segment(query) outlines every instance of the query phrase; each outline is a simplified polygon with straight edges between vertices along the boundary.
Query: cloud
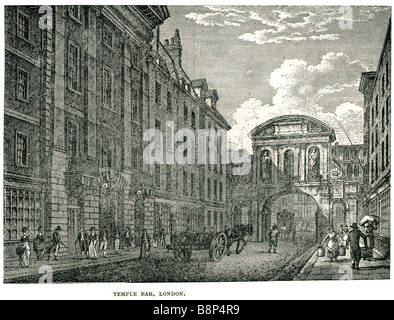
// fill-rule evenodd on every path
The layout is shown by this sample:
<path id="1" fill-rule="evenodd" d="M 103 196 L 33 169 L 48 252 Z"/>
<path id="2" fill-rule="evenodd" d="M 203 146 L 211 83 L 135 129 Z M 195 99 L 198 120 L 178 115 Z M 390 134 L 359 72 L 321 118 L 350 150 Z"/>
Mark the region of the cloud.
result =
<path id="1" fill-rule="evenodd" d="M 329 41 L 337 40 L 339 39 L 339 35 L 337 34 L 322 34 L 324 35 L 314 36 L 310 36 L 309 39 L 314 40 L 331 40 Z"/>
<path id="2" fill-rule="evenodd" d="M 269 80 L 269 84 L 276 92 L 270 104 L 263 104 L 261 100 L 254 98 L 245 101 L 238 107 L 233 116 L 234 121 L 229 136 L 231 141 L 238 143 L 237 139 L 240 134 L 244 135 L 260 124 L 268 120 L 281 115 L 296 114 L 308 115 L 323 121 L 336 130 L 337 140 L 340 144 L 350 144 L 346 132 L 350 137 L 353 144 L 362 143 L 363 118 L 362 97 L 358 90 L 358 85 L 361 73 L 367 70 L 359 60 L 351 60 L 349 56 L 341 52 L 335 53 L 331 52 L 322 56 L 320 63 L 316 65 L 309 65 L 306 61 L 299 59 L 287 59 L 283 61 L 282 65 L 271 73 Z M 251 151 L 251 141 L 249 140 L 241 146 Z M 342 124 L 346 131 L 345 133 L 338 121 Z M 328 106 L 326 100 L 331 101 Z"/>
<path id="3" fill-rule="evenodd" d="M 228 26 L 237 27 L 244 26 L 256 28 L 256 23 L 260 23 L 261 27 L 257 30 L 239 35 L 239 39 L 260 44 L 265 44 L 280 43 L 288 41 L 298 42 L 299 41 L 335 41 L 339 39 L 339 35 L 327 32 L 331 29 L 339 27 L 339 22 L 345 17 L 353 22 L 358 22 L 367 21 L 374 18 L 377 13 L 382 11 L 389 10 L 391 7 L 373 6 L 361 6 L 351 7 L 329 6 L 238 6 L 203 6 L 203 12 L 198 13 L 194 12 L 186 15 L 186 18 L 193 20 L 199 25 L 224 27 Z"/>

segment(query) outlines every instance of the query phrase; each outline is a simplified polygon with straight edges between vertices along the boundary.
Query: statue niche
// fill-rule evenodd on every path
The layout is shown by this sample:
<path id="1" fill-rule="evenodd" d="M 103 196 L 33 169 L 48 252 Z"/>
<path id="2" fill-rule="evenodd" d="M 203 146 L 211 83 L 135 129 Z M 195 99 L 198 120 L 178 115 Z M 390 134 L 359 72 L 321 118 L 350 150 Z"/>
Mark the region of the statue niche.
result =
<path id="1" fill-rule="evenodd" d="M 318 147 L 314 146 L 309 149 L 308 156 L 308 175 L 310 180 L 315 181 L 319 179 L 320 173 L 320 152 Z"/>
<path id="2" fill-rule="evenodd" d="M 284 154 L 284 176 L 287 178 L 293 178 L 295 173 L 294 170 L 294 152 L 291 150 L 287 150 Z"/>
<path id="3" fill-rule="evenodd" d="M 263 183 L 272 183 L 272 163 L 271 152 L 268 150 L 263 150 L 261 154 L 260 176 Z"/>

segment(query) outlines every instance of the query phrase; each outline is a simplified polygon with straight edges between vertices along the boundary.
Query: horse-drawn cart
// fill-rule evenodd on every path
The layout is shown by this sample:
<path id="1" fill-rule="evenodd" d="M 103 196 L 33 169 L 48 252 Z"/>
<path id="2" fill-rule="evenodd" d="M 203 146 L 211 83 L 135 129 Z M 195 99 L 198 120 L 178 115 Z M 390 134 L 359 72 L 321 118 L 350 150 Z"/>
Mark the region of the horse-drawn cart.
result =
<path id="1" fill-rule="evenodd" d="M 166 246 L 168 250 L 173 250 L 175 259 L 178 261 L 183 261 L 188 262 L 191 258 L 193 250 L 208 250 L 209 258 L 212 262 L 217 262 L 222 260 L 225 254 L 230 255 L 230 248 L 233 243 L 237 242 L 236 254 L 240 254 L 246 244 L 245 236 L 253 234 L 253 227 L 250 225 L 238 225 L 232 229 L 228 229 L 222 232 L 212 233 L 194 233 L 184 232 L 177 235 L 173 235 L 171 238 L 171 244 Z"/>

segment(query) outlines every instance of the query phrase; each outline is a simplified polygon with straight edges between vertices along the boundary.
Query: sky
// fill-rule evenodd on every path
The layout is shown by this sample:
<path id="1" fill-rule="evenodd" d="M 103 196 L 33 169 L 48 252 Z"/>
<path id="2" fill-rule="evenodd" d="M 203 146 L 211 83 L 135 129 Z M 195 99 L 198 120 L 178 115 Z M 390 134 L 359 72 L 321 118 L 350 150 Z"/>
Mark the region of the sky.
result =
<path id="1" fill-rule="evenodd" d="M 173 37 L 175 29 L 179 29 L 183 50 L 183 67 L 191 79 L 206 78 L 210 89 L 217 89 L 219 96 L 218 109 L 232 127 L 229 138 L 235 141 L 240 134 L 244 134 L 265 121 L 280 115 L 291 114 L 304 114 L 320 119 L 335 129 L 339 144 L 362 143 L 363 99 L 358 89 L 362 72 L 376 70 L 392 8 L 379 6 L 355 6 L 351 7 L 321 6 L 169 6 L 170 16 L 161 27 L 161 41 Z M 345 135 L 338 121 L 342 124 L 350 138 Z M 243 146 L 250 150 L 250 142 Z"/>

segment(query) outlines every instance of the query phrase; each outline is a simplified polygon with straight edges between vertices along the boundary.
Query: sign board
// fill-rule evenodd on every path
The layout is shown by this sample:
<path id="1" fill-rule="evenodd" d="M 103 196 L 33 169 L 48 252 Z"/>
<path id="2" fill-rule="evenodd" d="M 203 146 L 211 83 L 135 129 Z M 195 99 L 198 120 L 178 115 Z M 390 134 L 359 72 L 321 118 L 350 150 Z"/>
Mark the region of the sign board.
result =
<path id="1" fill-rule="evenodd" d="M 343 181 L 335 181 L 337 182 L 333 182 L 333 198 L 336 199 L 342 199 L 344 196 L 344 185 Z"/>

